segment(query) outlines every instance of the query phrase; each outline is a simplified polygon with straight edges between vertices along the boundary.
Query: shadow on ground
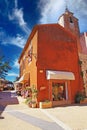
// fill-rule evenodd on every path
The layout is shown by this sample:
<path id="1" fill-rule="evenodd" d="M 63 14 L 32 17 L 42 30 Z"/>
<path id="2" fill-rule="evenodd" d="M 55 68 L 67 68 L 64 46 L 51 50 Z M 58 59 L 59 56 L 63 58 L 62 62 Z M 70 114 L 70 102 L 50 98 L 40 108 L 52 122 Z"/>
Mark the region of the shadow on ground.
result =
<path id="1" fill-rule="evenodd" d="M 7 91 L 3 91 L 1 92 L 0 93 L 0 119 L 4 119 L 4 117 L 2 117 L 2 114 L 8 104 L 9 105 L 19 104 L 19 102 L 16 96 L 16 94 L 13 90 L 13 92 Z"/>

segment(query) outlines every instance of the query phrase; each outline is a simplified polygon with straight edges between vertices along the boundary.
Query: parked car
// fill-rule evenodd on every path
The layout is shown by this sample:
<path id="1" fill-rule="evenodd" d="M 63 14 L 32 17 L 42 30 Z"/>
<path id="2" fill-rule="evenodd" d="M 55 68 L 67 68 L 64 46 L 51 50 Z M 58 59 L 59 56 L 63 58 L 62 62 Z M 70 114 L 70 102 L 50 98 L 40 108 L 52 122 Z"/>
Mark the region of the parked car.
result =
<path id="1" fill-rule="evenodd" d="M 11 82 L 9 82 L 5 84 L 4 89 L 5 90 L 14 90 L 14 84 Z"/>

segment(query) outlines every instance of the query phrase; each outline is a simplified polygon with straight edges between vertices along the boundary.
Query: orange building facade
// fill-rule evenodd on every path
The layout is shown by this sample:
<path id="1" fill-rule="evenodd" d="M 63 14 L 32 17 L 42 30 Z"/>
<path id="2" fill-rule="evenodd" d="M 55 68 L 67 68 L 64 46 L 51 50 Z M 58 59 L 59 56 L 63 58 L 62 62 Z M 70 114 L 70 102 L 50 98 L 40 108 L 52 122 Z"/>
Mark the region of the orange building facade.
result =
<path id="1" fill-rule="evenodd" d="M 59 23 L 55 24 L 50 24 L 36 25 L 33 29 L 28 39 L 19 59 L 20 69 L 20 77 L 19 82 L 21 82 L 25 88 L 27 86 L 33 87 L 31 86 L 35 86 L 38 91 L 37 100 L 37 105 L 38 103 L 43 101 L 48 100 L 52 101 L 52 106 L 56 106 L 64 104 L 71 104 L 75 102 L 75 97 L 76 93 L 83 90 L 83 81 L 81 75 L 81 67 L 79 63 L 79 53 L 81 52 L 80 37 L 80 33 L 78 23 L 78 19 L 74 17 L 72 12 L 69 12 L 67 8 L 65 12 L 65 13 L 59 17 Z"/>
<path id="2" fill-rule="evenodd" d="M 58 24 L 46 24 L 42 25 L 36 25 L 33 29 L 23 50 L 21 55 L 19 59 L 20 69 L 20 82 L 28 86 L 30 86 L 34 85 L 38 91 L 37 101 L 38 105 L 41 101 L 49 100 L 53 102 L 53 106 L 55 106 L 63 104 L 69 104 L 74 103 L 75 96 L 78 91 L 82 90 L 82 81 L 80 73 L 79 59 L 78 52 L 78 41 L 76 36 L 68 30 L 60 25 Z"/>

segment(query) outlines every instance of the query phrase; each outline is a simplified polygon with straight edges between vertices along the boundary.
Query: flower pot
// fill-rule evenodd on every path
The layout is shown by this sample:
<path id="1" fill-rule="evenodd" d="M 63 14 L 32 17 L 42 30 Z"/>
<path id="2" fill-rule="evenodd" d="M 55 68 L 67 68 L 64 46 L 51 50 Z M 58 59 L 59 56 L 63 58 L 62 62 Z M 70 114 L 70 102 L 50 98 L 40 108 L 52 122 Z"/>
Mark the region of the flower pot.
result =
<path id="1" fill-rule="evenodd" d="M 87 104 L 87 98 L 85 98 L 85 99 L 80 101 L 80 104 Z"/>
<path id="2" fill-rule="evenodd" d="M 30 102 L 28 105 L 31 109 L 32 105 Z"/>
<path id="3" fill-rule="evenodd" d="M 52 102 L 50 101 L 48 102 L 40 102 L 39 105 L 40 108 L 51 108 L 52 106 Z"/>
<path id="4" fill-rule="evenodd" d="M 34 103 L 32 103 L 32 108 L 36 108 L 36 102 Z"/>

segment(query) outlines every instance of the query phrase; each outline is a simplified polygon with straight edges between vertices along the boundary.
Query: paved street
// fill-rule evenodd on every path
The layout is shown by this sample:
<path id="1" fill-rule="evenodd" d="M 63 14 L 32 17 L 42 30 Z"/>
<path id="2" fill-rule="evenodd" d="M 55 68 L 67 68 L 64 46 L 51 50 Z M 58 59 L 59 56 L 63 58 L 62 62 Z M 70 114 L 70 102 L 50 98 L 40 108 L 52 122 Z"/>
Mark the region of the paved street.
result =
<path id="1" fill-rule="evenodd" d="M 86 105 L 82 106 L 76 105 L 78 106 L 74 106 L 58 107 L 48 109 L 30 108 L 23 102 L 25 102 L 23 98 L 17 96 L 13 90 L 13 92 L 7 91 L 9 92 L 0 92 L 0 130 L 87 130 L 87 107 Z"/>
<path id="2" fill-rule="evenodd" d="M 28 129 L 33 130 L 54 130 L 52 129 L 58 130 L 62 130 L 64 129 L 60 126 L 49 117 L 43 112 L 40 109 L 36 108 L 35 109 L 29 108 L 28 107 L 21 99 L 21 97 L 17 97 L 15 93 L 16 92 L 12 92 L 8 91 L 10 92 L 0 92 L 0 130 L 24 130 Z"/>

